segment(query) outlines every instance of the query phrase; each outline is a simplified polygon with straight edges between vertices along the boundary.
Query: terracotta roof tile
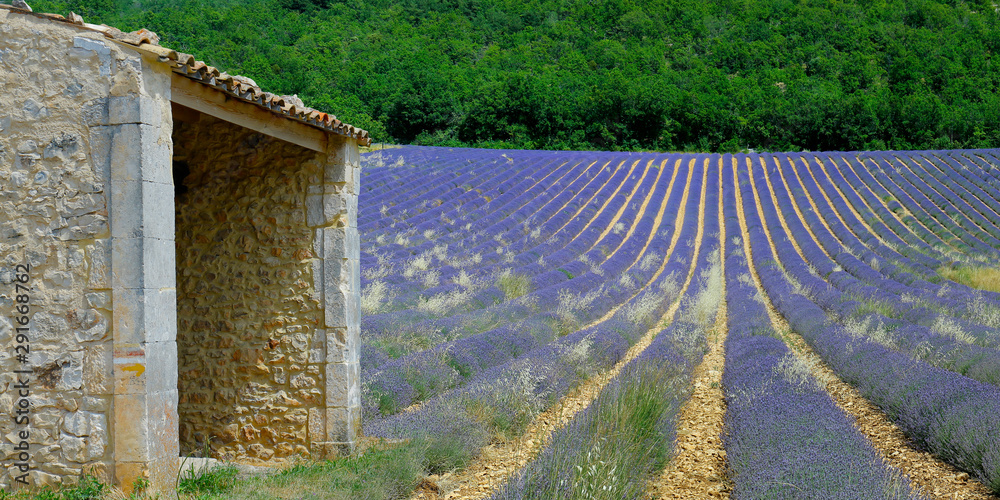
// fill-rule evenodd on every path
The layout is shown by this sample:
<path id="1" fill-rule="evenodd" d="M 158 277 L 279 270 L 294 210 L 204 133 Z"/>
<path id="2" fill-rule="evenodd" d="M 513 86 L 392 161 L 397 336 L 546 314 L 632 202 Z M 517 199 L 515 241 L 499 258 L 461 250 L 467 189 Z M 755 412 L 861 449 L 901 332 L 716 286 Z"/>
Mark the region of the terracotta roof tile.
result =
<path id="1" fill-rule="evenodd" d="M 6 5 L 0 4 L 0 8 L 4 8 L 25 14 L 80 26 L 87 29 L 99 32 L 108 38 L 134 47 L 139 50 L 155 55 L 160 61 L 169 65 L 173 72 L 240 99 L 265 108 L 276 114 L 323 129 L 336 134 L 354 138 L 362 145 L 371 145 L 371 139 L 368 132 L 340 121 L 334 116 L 302 105 L 296 96 L 280 96 L 264 91 L 250 78 L 224 73 L 189 54 L 181 53 L 159 45 L 159 37 L 153 32 L 143 29 L 129 33 L 104 25 L 96 25 L 85 23 L 82 17 L 72 12 L 66 17 L 56 14 L 31 13 Z"/>

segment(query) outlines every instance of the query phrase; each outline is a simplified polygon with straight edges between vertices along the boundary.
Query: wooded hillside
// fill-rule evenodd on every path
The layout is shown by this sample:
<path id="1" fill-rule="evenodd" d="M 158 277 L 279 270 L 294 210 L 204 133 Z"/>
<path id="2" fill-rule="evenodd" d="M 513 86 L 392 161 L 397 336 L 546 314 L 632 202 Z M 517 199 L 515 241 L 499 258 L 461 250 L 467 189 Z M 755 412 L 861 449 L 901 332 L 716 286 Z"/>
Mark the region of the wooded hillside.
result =
<path id="1" fill-rule="evenodd" d="M 160 34 L 163 45 L 190 53 L 233 74 L 246 74 L 267 90 L 301 96 L 306 103 L 370 131 L 376 141 L 440 145 L 466 145 L 515 148 L 689 150 L 693 151 L 915 149 L 994 147 L 1000 144 L 1000 73 L 993 60 L 1000 47 L 1000 16 L 991 1 L 685 0 L 375 0 L 364 2 L 356 0 L 76 0 L 30 2 L 36 11 L 83 14 L 87 22 L 109 24 L 128 31 L 145 27 Z"/>

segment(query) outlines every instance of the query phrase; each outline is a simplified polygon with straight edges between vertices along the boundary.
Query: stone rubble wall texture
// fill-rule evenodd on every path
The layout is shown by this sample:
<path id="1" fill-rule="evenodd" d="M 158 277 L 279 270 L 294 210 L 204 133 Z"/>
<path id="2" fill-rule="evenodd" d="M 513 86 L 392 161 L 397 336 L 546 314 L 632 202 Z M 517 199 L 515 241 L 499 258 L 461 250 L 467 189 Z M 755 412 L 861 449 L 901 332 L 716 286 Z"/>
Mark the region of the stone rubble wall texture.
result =
<path id="1" fill-rule="evenodd" d="M 174 330 L 171 326 L 174 275 L 143 267 L 144 258 L 159 257 L 173 245 L 173 224 L 156 217 L 156 210 L 173 205 L 169 174 L 170 142 L 169 71 L 91 32 L 0 8 L 0 347 L 0 460 L 0 488 L 9 489 L 13 483 L 10 452 L 19 427 L 13 421 L 15 370 L 25 367 L 13 357 L 14 269 L 24 262 L 31 266 L 30 378 L 31 394 L 31 483 L 38 486 L 71 483 L 85 470 L 109 481 L 146 477 L 154 483 L 173 481 L 177 454 L 176 442 L 156 442 L 175 424 L 176 376 L 164 368 L 175 363 Z M 172 270 L 172 254 L 156 261 Z"/>

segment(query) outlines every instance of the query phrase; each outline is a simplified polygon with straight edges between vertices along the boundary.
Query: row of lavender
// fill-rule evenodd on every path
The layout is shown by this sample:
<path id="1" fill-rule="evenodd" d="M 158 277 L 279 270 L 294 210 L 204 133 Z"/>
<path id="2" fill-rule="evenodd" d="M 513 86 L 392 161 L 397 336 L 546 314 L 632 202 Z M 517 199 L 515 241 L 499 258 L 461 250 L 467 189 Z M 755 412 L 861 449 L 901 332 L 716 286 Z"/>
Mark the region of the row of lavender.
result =
<path id="1" fill-rule="evenodd" d="M 742 197 L 754 263 L 768 296 L 797 333 L 801 334 L 842 379 L 854 385 L 864 396 L 884 410 L 916 443 L 977 477 L 995 491 L 1000 490 L 1000 424 L 993 416 L 1000 408 L 1000 390 L 996 387 L 1000 356 L 996 348 L 994 327 L 961 320 L 961 316 L 975 314 L 969 307 L 995 307 L 991 300 L 961 287 L 946 290 L 894 266 L 892 260 L 876 266 L 866 265 L 865 261 L 873 262 L 875 239 L 864 245 L 855 235 L 864 233 L 856 223 L 851 230 L 839 222 L 852 212 L 818 204 L 818 213 L 806 211 L 803 218 L 785 217 L 786 232 L 779 214 L 796 213 L 782 206 L 796 199 L 784 193 L 769 196 L 767 177 L 775 177 L 755 164 L 757 157 L 734 157 L 736 166 L 745 162 L 746 168 L 734 168 L 738 176 L 738 196 Z M 944 321 L 963 334 L 948 338 L 918 323 L 931 319 L 939 326 Z M 807 181 L 799 185 L 803 193 L 823 194 Z M 897 254 L 895 262 L 907 262 Z M 770 203 L 777 199 L 780 210 Z M 790 238 L 798 244 L 797 252 Z"/>
<path id="2" fill-rule="evenodd" d="M 366 156 L 359 227 L 363 235 L 364 288 L 373 302 L 362 328 L 367 431 L 385 436 L 454 435 L 470 455 L 499 431 L 513 432 L 582 377 L 580 372 L 610 366 L 677 294 L 700 226 L 709 237 L 713 206 L 721 201 L 729 235 L 737 235 L 735 196 L 742 198 L 754 262 L 770 298 L 800 333 L 813 343 L 816 332 L 845 335 L 850 349 L 863 342 L 895 355 L 896 371 L 926 367 L 958 379 L 941 379 L 977 391 L 976 404 L 997 406 L 996 386 L 1000 378 L 1000 310 L 998 296 L 942 280 L 936 271 L 944 265 L 980 265 L 995 258 L 1000 242 L 995 156 L 992 151 L 770 155 L 643 155 L 403 148 Z M 747 304 L 747 274 L 726 269 L 731 322 L 725 383 L 729 405 L 727 445 L 741 497 L 752 498 L 771 487 L 763 477 L 776 474 L 814 489 L 880 487 L 890 497 L 911 496 L 905 480 L 870 460 L 871 451 L 818 385 L 810 383 L 781 342 L 746 318 L 765 318 Z M 899 423 L 919 442 L 999 490 L 996 448 L 968 436 L 983 420 L 976 414 L 955 410 L 953 391 L 924 406 L 909 406 L 903 419 L 936 421 Z M 803 461 L 783 472 L 760 464 L 788 463 L 789 453 L 823 454 L 796 425 L 796 413 L 812 406 L 831 408 L 826 444 L 851 449 L 824 462 L 832 468 L 816 475 L 813 462 Z M 884 386 L 861 391 L 894 418 L 911 388 L 887 397 Z M 670 379 L 681 382 L 669 396 L 679 403 L 688 369 L 698 358 L 683 357 Z M 789 409 L 777 423 L 760 421 L 760 409 Z M 739 245 L 730 240 L 724 259 L 737 267 Z M 766 446 L 781 438 L 804 444 L 791 450 Z M 827 360 L 851 384 L 860 375 Z M 590 442 L 579 435 L 592 424 L 576 424 L 574 443 Z M 826 481 L 846 472 L 857 481 L 846 484 Z M 942 435 L 935 425 L 967 433 Z M 399 413 L 403 408 L 423 400 L 421 409 Z M 451 418 L 460 406 L 466 419 Z"/>

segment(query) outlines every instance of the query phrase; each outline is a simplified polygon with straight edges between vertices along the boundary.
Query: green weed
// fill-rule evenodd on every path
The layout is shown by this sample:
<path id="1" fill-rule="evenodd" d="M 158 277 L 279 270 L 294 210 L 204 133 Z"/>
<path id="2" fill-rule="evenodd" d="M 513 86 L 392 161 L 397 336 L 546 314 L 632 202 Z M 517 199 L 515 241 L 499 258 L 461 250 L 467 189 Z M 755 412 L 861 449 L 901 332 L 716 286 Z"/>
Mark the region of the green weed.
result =
<path id="1" fill-rule="evenodd" d="M 531 291 L 531 282 L 529 277 L 506 270 L 497 279 L 496 285 L 504 294 L 507 300 L 511 300 L 523 296 Z"/>
<path id="2" fill-rule="evenodd" d="M 192 465 L 187 471 L 183 471 L 178 484 L 178 493 L 196 495 L 216 495 L 225 493 L 231 490 L 236 483 L 239 469 L 232 465 L 217 466 L 206 471 L 197 472 Z"/>

